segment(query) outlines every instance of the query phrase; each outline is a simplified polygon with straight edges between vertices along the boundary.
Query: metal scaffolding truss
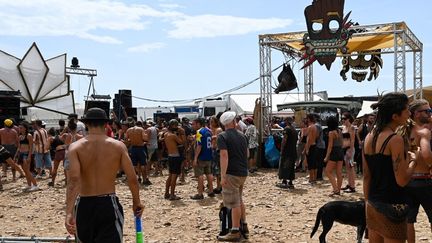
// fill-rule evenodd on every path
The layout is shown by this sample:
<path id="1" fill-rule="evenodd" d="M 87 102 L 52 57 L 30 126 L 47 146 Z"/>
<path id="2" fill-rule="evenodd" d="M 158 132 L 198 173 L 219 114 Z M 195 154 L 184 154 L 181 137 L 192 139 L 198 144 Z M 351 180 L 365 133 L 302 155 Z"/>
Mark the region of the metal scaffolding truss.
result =
<path id="1" fill-rule="evenodd" d="M 394 54 L 394 91 L 402 92 L 406 92 L 406 58 L 407 52 L 413 52 L 413 95 L 414 99 L 423 98 L 422 87 L 422 59 L 423 45 L 403 21 L 394 23 L 368 25 L 360 26 L 362 25 L 353 26 L 349 29 L 352 34 L 352 36 L 348 43 L 348 49 L 350 53 L 346 54 L 338 53 L 337 57 L 350 56 L 355 56 L 359 51 L 368 54 Z M 261 116 L 260 134 L 267 135 L 270 133 L 272 105 L 271 94 L 271 48 L 298 59 L 302 56 L 303 36 L 307 31 L 300 32 L 296 32 L 273 34 L 267 34 L 259 35 L 260 63 L 260 72 Z M 312 101 L 313 93 L 313 65 L 304 69 L 304 85 L 305 101 Z"/>

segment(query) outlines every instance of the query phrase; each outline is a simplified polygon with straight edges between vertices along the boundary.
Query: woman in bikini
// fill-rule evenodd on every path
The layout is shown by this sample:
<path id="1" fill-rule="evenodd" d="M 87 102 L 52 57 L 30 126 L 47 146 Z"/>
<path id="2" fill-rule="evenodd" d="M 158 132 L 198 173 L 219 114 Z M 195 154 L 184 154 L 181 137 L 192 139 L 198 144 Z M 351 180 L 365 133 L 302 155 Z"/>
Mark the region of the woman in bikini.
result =
<path id="1" fill-rule="evenodd" d="M 31 125 L 24 121 L 20 123 L 19 128 L 20 133 L 19 137 L 18 158 L 18 164 L 21 165 L 25 175 L 27 183 L 27 187 L 23 191 L 34 191 L 39 190 L 36 180 L 30 171 L 30 167 L 33 148 L 33 137 L 29 131 L 29 126 Z"/>
<path id="2" fill-rule="evenodd" d="M 343 142 L 342 146 L 344 153 L 344 159 L 347 177 L 348 177 L 348 185 L 341 189 L 349 193 L 355 192 L 355 179 L 356 173 L 355 175 L 354 157 L 355 151 L 354 147 L 355 143 L 355 129 L 352 123 L 354 119 L 350 113 L 344 113 L 341 118 L 343 126 L 342 131 Z"/>

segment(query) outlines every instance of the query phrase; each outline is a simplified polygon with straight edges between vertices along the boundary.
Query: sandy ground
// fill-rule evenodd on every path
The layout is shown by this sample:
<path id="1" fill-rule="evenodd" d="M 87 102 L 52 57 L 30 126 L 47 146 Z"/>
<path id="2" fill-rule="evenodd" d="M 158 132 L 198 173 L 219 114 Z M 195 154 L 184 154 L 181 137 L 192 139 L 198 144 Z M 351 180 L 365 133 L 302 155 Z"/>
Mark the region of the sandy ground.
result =
<path id="1" fill-rule="evenodd" d="M 333 198 L 327 197 L 332 188 L 327 181 L 320 182 L 316 185 L 312 186 L 308 184 L 304 173 L 298 173 L 294 190 L 282 189 L 275 186 L 277 182 L 277 171 L 273 169 L 262 169 L 247 179 L 244 196 L 247 207 L 247 219 L 251 233 L 250 239 L 244 242 L 318 242 L 318 237 L 321 232 L 321 227 L 311 240 L 309 236 L 315 221 L 316 213 L 319 207 L 331 200 L 357 200 L 362 197 L 361 188 L 361 179 L 356 180 L 358 193 L 345 193 Z M 204 200 L 195 201 L 188 198 L 196 192 L 197 182 L 189 176 L 185 185 L 179 185 L 177 189 L 178 193 L 183 199 L 179 201 L 170 201 L 163 199 L 165 176 L 150 177 L 154 185 L 147 187 L 141 186 L 140 194 L 146 208 L 143 217 L 144 234 L 146 242 L 215 242 L 219 227 L 218 213 L 221 197 L 210 198 L 206 196 Z M 5 190 L 0 193 L 0 236 L 22 236 L 53 237 L 68 236 L 64 227 L 65 189 L 62 175 L 54 188 L 48 188 L 49 179 L 40 180 L 41 191 L 29 193 L 23 193 L 24 179 L 12 183 L 10 172 L 7 178 L 2 178 Z M 124 228 L 125 242 L 134 242 L 134 224 L 131 206 L 131 197 L 128 188 L 122 181 L 118 179 L 117 192 L 125 211 L 125 223 Z M 328 242 L 356 242 L 356 228 L 335 223 L 332 229 L 327 236 Z M 421 210 L 416 227 L 416 237 L 418 242 L 432 242 L 432 235 L 424 211 Z"/>

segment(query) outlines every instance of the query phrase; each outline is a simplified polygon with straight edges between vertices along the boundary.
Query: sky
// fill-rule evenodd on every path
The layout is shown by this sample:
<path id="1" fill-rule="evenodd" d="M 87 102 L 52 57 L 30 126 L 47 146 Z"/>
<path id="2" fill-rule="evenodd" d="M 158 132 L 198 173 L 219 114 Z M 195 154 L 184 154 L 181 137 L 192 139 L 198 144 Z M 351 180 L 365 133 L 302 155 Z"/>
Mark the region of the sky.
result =
<path id="1" fill-rule="evenodd" d="M 97 94 L 113 96 L 120 89 L 130 89 L 135 97 L 157 100 L 181 100 L 194 99 L 219 93 L 246 83 L 259 77 L 259 52 L 258 35 L 299 31 L 306 31 L 304 9 L 313 0 L 185 0 L 181 1 L 165 0 L 131 1 L 121 0 L 70 0 L 0 0 L 0 50 L 21 58 L 35 41 L 45 60 L 66 53 L 69 66 L 72 57 L 77 57 L 82 68 L 97 69 L 98 75 L 94 80 Z M 345 0 L 344 14 L 351 10 L 351 21 L 363 24 L 378 24 L 404 21 L 423 44 L 423 86 L 431 85 L 431 54 L 432 42 L 430 10 L 432 2 L 425 0 L 399 1 Z M 339 75 L 342 60 L 336 59 L 330 71 L 318 64 L 314 64 L 314 91 L 327 91 L 329 97 L 372 95 L 382 92 L 394 91 L 394 55 L 385 54 L 383 68 L 377 80 L 358 83 L 350 79 L 343 81 Z M 76 103 L 82 103 L 89 84 L 89 77 L 73 75 L 70 80 Z M 299 83 L 299 91 L 295 90 L 289 94 L 303 93 L 303 73 L 300 62 L 293 67 Z M 407 89 L 413 88 L 412 65 L 412 53 L 407 54 Z M 274 49 L 272 53 L 272 68 L 279 66 L 285 61 L 284 55 Z M 236 92 L 240 93 L 260 93 L 260 85 L 258 81 Z M 134 98 L 132 103 L 135 107 L 163 105 L 167 103 L 150 102 Z M 273 81 L 276 86 L 278 71 L 273 74 Z"/>

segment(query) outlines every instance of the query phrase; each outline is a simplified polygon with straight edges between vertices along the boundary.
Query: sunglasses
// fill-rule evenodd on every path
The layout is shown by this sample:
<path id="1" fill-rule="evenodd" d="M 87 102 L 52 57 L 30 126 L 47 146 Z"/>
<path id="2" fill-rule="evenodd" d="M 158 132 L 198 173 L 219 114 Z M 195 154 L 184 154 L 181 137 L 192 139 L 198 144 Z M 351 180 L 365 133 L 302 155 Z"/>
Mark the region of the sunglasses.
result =
<path id="1" fill-rule="evenodd" d="M 416 112 L 425 112 L 431 114 L 432 113 L 432 109 L 430 108 L 428 109 L 419 110 Z"/>

